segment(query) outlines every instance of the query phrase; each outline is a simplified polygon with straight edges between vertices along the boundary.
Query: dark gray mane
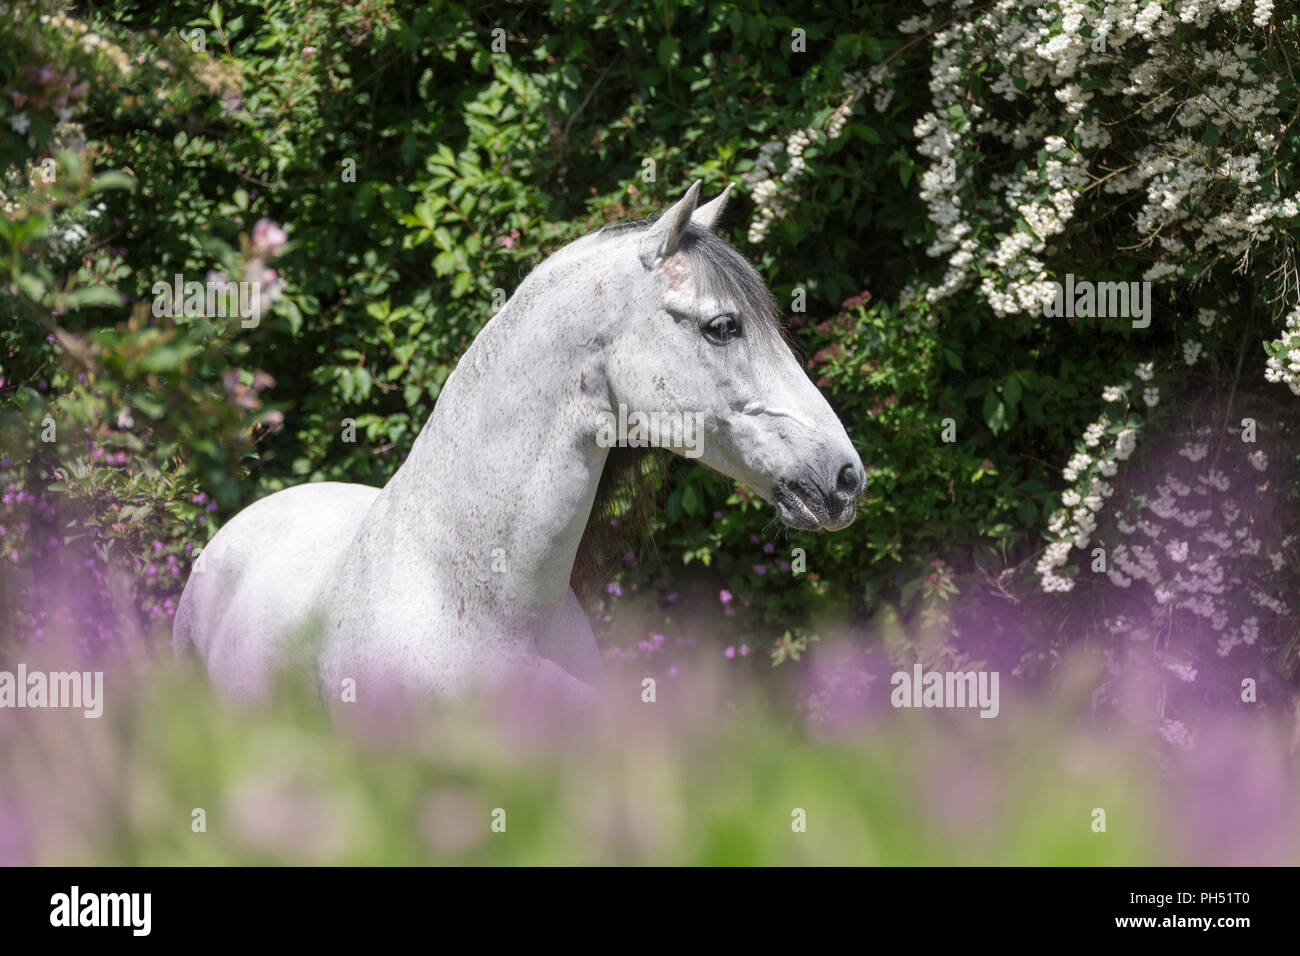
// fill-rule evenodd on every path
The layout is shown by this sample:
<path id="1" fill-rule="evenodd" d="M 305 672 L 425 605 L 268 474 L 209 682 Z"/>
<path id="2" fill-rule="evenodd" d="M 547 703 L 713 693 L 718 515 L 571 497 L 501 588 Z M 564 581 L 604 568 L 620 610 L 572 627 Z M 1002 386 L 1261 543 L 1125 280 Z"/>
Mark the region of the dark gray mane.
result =
<path id="1" fill-rule="evenodd" d="M 745 257 L 718 234 L 691 222 L 680 240 L 679 247 L 691 264 L 704 293 L 717 298 L 737 302 L 742 310 L 741 319 L 756 324 L 759 330 L 784 338 L 780 314 L 763 278 Z M 658 215 L 642 220 L 618 222 L 606 226 L 597 232 L 597 237 L 614 237 L 646 229 L 658 219 Z"/>

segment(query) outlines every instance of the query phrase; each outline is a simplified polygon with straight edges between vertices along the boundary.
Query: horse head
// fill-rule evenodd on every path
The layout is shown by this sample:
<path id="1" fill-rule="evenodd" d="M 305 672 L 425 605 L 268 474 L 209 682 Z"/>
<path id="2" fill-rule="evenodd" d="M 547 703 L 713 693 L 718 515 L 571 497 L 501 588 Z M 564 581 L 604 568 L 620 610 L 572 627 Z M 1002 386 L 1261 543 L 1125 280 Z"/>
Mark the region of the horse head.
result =
<path id="1" fill-rule="evenodd" d="M 801 366 L 783 336 L 773 299 L 757 269 L 713 230 L 731 190 L 699 207 L 700 183 L 696 182 L 679 202 L 655 220 L 607 227 L 581 246 L 583 255 L 602 256 L 606 272 L 623 278 L 626 307 L 612 310 L 602 337 L 611 418 L 658 425 L 658 444 L 704 463 L 748 487 L 774 507 L 785 525 L 800 530 L 841 530 L 853 521 L 866 478 L 862 463 L 839 419 Z"/>

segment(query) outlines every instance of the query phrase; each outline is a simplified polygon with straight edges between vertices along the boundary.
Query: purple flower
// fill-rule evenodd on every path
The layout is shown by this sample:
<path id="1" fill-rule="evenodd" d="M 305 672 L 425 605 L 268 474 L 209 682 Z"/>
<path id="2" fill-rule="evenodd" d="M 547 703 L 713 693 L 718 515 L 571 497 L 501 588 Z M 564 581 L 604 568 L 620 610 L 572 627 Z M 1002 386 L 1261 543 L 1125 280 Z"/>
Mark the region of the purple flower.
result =
<path id="1" fill-rule="evenodd" d="M 619 584 L 615 582 L 609 582 L 606 588 L 607 593 L 616 597 L 622 597 L 623 592 Z"/>
<path id="2" fill-rule="evenodd" d="M 724 652 L 724 657 L 732 660 L 735 656 L 736 652 L 736 648 L 733 646 L 728 646 Z"/>
<path id="3" fill-rule="evenodd" d="M 719 591 L 719 599 L 722 604 L 727 605 L 733 600 L 733 596 L 729 590 L 723 589 Z"/>
<path id="4" fill-rule="evenodd" d="M 766 571 L 766 566 L 762 564 L 753 565 L 753 569 L 757 575 L 761 576 L 765 575 Z"/>

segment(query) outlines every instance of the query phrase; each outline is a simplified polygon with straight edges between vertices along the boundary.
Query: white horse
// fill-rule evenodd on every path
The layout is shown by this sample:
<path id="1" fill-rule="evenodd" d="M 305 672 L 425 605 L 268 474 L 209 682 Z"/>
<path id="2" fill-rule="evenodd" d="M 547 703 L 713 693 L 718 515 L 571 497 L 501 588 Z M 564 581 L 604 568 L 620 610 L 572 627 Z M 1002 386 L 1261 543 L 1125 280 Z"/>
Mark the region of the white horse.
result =
<path id="1" fill-rule="evenodd" d="M 309 667 L 326 700 L 337 700 L 348 677 L 361 693 L 394 692 L 422 699 L 455 697 L 469 688 L 521 676 L 586 695 L 604 673 L 592 629 L 570 586 L 571 572 L 609 450 L 599 433 L 625 408 L 666 422 L 682 416 L 703 423 L 698 446 L 664 443 L 743 483 L 775 508 L 783 523 L 798 530 L 841 529 L 852 522 L 866 475 L 844 428 L 781 337 L 772 300 L 762 279 L 744 257 L 711 231 L 731 189 L 698 209 L 699 181 L 666 214 L 647 222 L 612 225 L 577 240 L 546 259 L 481 331 L 450 377 L 407 459 L 383 489 L 345 483 L 309 483 L 264 497 L 235 516 L 210 542 L 182 595 L 174 626 L 174 648 L 196 647 L 219 691 L 236 698 L 265 697 L 278 670 L 286 666 Z"/>

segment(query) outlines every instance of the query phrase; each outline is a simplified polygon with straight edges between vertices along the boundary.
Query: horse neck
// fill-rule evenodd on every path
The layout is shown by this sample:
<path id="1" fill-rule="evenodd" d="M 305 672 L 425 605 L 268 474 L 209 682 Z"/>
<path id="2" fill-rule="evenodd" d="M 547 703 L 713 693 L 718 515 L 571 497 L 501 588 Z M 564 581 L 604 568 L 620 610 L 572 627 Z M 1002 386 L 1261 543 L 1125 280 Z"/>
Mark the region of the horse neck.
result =
<path id="1" fill-rule="evenodd" d="M 494 619 L 528 619 L 558 608 L 566 597 L 576 551 L 590 515 L 607 452 L 594 442 L 596 414 L 609 405 L 599 353 L 578 314 L 547 309 L 525 285 L 477 337 L 447 382 L 407 460 L 383 491 L 375 519 L 386 524 L 384 535 L 399 534 L 429 560 L 436 580 L 450 582 L 457 592 L 479 595 L 481 611 Z"/>

